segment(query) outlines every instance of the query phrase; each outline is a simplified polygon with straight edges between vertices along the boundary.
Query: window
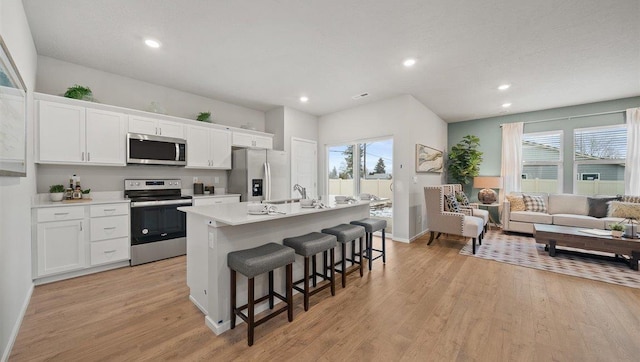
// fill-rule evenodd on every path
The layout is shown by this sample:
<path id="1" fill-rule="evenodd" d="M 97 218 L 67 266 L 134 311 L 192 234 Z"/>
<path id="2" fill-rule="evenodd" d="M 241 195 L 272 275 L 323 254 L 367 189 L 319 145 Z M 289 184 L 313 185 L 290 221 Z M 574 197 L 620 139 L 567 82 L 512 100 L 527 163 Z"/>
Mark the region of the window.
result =
<path id="1" fill-rule="evenodd" d="M 627 141 L 627 135 L 626 124 L 611 126 L 574 129 L 574 193 L 584 195 L 607 195 L 624 194 L 624 179 Z"/>
<path id="2" fill-rule="evenodd" d="M 527 133 L 523 134 L 522 154 L 523 162 L 521 191 L 525 192 L 545 192 L 552 193 L 561 192 L 562 180 L 562 131 L 553 131 L 549 132 Z"/>

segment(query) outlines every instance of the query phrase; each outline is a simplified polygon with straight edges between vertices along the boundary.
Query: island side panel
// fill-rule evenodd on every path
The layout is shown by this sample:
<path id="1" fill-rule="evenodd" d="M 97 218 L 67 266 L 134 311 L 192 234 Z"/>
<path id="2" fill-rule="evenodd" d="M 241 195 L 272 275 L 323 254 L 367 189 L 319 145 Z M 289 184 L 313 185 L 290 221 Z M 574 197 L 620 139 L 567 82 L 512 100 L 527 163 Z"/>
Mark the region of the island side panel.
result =
<path id="1" fill-rule="evenodd" d="M 208 250 L 209 240 L 213 239 L 213 232 L 209 230 L 208 219 L 199 215 L 187 213 L 187 253 L 186 257 L 187 263 L 186 269 L 187 273 L 187 284 L 190 289 L 190 300 L 206 315 L 208 315 L 208 273 L 209 269 Z"/>
<path id="2" fill-rule="evenodd" d="M 369 216 L 369 204 L 364 204 L 351 207 L 332 209 L 322 213 L 306 214 L 255 223 L 231 226 L 212 223 L 208 230 L 213 233 L 213 244 L 209 248 L 209 283 L 208 306 L 210 327 L 217 335 L 229 329 L 230 314 L 229 293 L 230 274 L 227 265 L 227 254 L 232 251 L 255 247 L 270 242 L 281 244 L 284 238 L 300 235 L 311 232 L 318 232 L 322 229 L 364 218 Z M 243 276 L 239 276 L 237 291 L 237 304 L 241 305 L 247 303 L 247 279 Z M 267 274 L 256 277 L 256 297 L 267 293 Z M 284 270 L 276 270 L 274 274 L 275 287 L 280 291 L 284 291 Z M 296 255 L 296 262 L 294 266 L 294 280 L 301 278 L 303 270 L 302 257 Z M 268 307 L 263 304 L 258 311 L 264 310 Z"/>

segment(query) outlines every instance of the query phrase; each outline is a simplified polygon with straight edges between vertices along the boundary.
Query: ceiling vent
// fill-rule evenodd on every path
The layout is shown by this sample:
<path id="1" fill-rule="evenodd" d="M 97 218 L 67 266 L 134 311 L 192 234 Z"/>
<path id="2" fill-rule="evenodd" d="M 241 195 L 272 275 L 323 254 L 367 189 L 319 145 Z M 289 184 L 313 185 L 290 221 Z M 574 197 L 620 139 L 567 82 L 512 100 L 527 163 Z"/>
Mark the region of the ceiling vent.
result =
<path id="1" fill-rule="evenodd" d="M 351 99 L 358 99 L 366 97 L 370 94 L 366 92 L 364 93 L 359 94 L 351 97 L 353 98 Z"/>

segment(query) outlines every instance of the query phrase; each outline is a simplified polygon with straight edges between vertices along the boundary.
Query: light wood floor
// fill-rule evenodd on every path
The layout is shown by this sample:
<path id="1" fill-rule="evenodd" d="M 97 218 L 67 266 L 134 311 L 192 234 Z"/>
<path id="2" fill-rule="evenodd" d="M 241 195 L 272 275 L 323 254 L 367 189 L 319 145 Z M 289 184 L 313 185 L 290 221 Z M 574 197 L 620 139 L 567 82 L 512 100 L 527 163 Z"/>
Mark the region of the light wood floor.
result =
<path id="1" fill-rule="evenodd" d="M 283 314 L 257 328 L 255 346 L 246 345 L 246 326 L 241 324 L 234 330 L 217 337 L 204 325 L 204 317 L 188 299 L 188 289 L 185 283 L 185 258 L 181 257 L 130 268 L 125 268 L 36 287 L 9 361 L 55 360 L 59 361 L 206 360 L 290 360 L 303 361 L 390 360 L 567 361 L 637 361 L 640 355 L 640 290 L 618 286 L 459 255 L 461 240 L 437 240 L 429 247 L 424 238 L 411 244 L 388 242 L 388 257 L 386 267 L 378 260 L 374 262 L 374 270 L 360 279 L 357 273 L 350 274 L 346 290 L 338 287 L 335 298 L 327 290 L 311 298 L 311 310 L 303 312 L 301 298 L 297 294 L 294 321 L 288 324 Z"/>

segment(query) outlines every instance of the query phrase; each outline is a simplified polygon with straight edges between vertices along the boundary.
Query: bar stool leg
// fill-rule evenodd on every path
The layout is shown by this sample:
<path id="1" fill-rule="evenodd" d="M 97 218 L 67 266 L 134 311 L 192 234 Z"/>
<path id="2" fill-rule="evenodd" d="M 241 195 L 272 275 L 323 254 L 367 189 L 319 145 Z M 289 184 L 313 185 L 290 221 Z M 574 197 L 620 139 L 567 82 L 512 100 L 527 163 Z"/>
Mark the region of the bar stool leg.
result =
<path id="1" fill-rule="evenodd" d="M 313 255 L 312 258 L 312 270 L 311 274 L 313 282 L 313 286 L 314 288 L 317 286 L 316 267 L 317 269 L 316 259 L 316 255 Z"/>
<path id="2" fill-rule="evenodd" d="M 308 312 L 309 306 L 309 258 L 308 256 L 304 258 L 304 310 Z"/>
<path id="3" fill-rule="evenodd" d="M 359 264 L 360 275 L 362 278 L 363 274 L 363 265 L 364 265 L 362 256 L 363 252 L 363 237 L 360 237 L 359 239 L 359 243 L 360 257 L 360 266 Z"/>
<path id="4" fill-rule="evenodd" d="M 366 233 L 367 241 L 367 250 L 368 268 L 370 272 L 372 269 L 372 252 L 373 246 L 372 248 L 373 240 L 372 238 L 373 234 L 371 233 Z"/>
<path id="5" fill-rule="evenodd" d="M 254 340 L 254 319 L 255 321 L 254 314 L 254 278 L 249 278 L 248 281 L 248 329 L 247 327 L 248 335 L 248 345 L 252 347 Z"/>
<path id="6" fill-rule="evenodd" d="M 335 265 L 334 267 L 335 253 L 334 248 L 331 248 L 330 253 L 330 266 L 331 264 L 330 271 L 331 295 L 335 297 Z M 325 253 L 326 255 L 326 250 Z"/>
<path id="7" fill-rule="evenodd" d="M 386 263 L 386 246 L 385 233 L 385 229 L 382 229 L 382 257 L 383 263 Z"/>
<path id="8" fill-rule="evenodd" d="M 292 323 L 293 317 L 293 288 L 292 290 L 293 283 L 292 264 L 287 264 L 286 269 L 286 296 L 288 307 L 288 321 Z"/>
<path id="9" fill-rule="evenodd" d="M 235 310 L 236 306 L 236 271 L 232 269 L 231 271 L 230 269 L 230 288 L 231 286 L 230 295 L 231 293 L 230 298 L 231 312 L 230 314 L 231 318 L 230 323 L 230 328 L 233 329 L 235 328 L 236 316 Z"/>
<path id="10" fill-rule="evenodd" d="M 273 271 L 269 271 L 268 275 L 269 285 L 269 308 L 272 309 L 273 309 L 274 305 L 274 276 Z"/>
<path id="11" fill-rule="evenodd" d="M 342 245 L 342 260 L 341 271 L 342 283 L 342 287 L 345 288 L 346 286 L 346 243 L 341 243 Z"/>

